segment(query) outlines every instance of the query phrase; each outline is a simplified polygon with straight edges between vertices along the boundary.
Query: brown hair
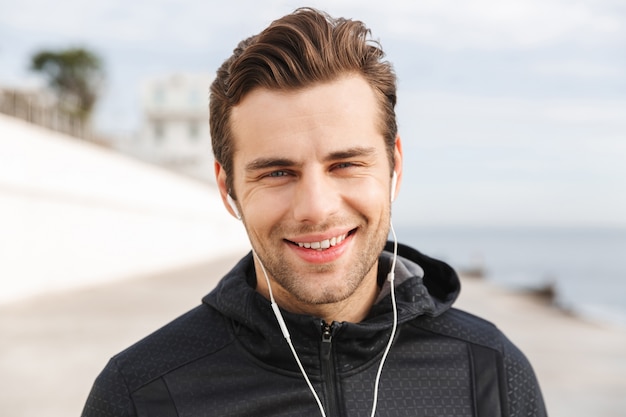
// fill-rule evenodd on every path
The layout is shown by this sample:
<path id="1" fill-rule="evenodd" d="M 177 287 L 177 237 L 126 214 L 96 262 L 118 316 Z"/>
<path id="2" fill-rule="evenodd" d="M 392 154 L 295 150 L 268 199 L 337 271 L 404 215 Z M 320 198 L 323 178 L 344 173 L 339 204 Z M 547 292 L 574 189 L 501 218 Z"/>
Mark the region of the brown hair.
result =
<path id="1" fill-rule="evenodd" d="M 332 17 L 325 13 L 311 8 L 300 8 L 293 13 L 275 21 L 261 33 L 240 42 L 230 58 L 225 61 L 219 69 L 210 90 L 210 130 L 215 160 L 221 164 L 227 176 L 227 188 L 232 189 L 232 166 L 234 147 L 230 123 L 231 109 L 239 103 L 246 94 L 257 88 L 264 88 L 272 90 L 297 90 L 317 83 L 333 81 L 343 74 L 354 73 L 362 75 L 373 89 L 380 103 L 381 117 L 380 128 L 384 138 L 391 168 L 394 168 L 394 150 L 397 127 L 394 108 L 396 103 L 396 76 L 390 63 L 382 60 L 384 54 L 379 43 L 369 39 L 370 31 L 362 22 Z"/>

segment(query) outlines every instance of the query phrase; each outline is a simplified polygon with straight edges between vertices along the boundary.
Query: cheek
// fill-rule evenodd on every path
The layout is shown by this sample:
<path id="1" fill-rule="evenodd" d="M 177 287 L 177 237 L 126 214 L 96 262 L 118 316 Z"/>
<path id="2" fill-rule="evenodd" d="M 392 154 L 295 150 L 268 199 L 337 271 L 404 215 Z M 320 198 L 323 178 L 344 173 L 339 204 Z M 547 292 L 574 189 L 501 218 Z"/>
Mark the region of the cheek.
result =
<path id="1" fill-rule="evenodd" d="M 244 214 L 244 221 L 249 231 L 254 231 L 258 232 L 270 229 L 276 225 L 284 216 L 288 207 L 288 200 L 279 194 L 269 193 L 255 193 L 246 197 L 242 202 L 242 206 Z"/>
<path id="2" fill-rule="evenodd" d="M 362 213 L 369 217 L 376 217 L 388 211 L 390 203 L 389 187 L 375 180 L 370 181 L 365 181 L 360 184 L 353 184 L 345 189 L 344 194 L 345 201 L 352 207 Z"/>

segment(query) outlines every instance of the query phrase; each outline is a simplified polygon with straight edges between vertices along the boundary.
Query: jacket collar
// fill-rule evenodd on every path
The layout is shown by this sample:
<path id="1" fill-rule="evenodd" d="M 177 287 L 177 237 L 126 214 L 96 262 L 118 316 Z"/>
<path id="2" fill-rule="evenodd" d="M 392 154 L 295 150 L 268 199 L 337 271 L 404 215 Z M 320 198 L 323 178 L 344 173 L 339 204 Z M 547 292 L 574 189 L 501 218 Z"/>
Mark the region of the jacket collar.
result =
<path id="1" fill-rule="evenodd" d="M 234 335 L 252 355 L 265 362 L 279 367 L 293 370 L 295 366 L 290 352 L 271 309 L 270 302 L 255 291 L 256 282 L 253 259 L 250 252 L 223 278 L 214 290 L 203 299 L 204 303 L 214 308 L 233 323 Z M 454 270 L 443 262 L 430 258 L 407 246 L 399 244 L 395 276 L 395 286 L 399 323 L 404 323 L 423 315 L 433 317 L 441 314 L 450 308 L 460 291 L 460 282 Z M 333 323 L 333 337 L 336 353 L 367 360 L 385 347 L 392 321 L 392 307 L 389 284 L 386 279 L 392 262 L 391 245 L 389 241 L 379 260 L 379 283 L 382 287 L 379 298 L 366 319 L 359 323 Z M 313 369 L 317 367 L 322 330 L 322 320 L 311 316 L 282 312 L 291 334 L 291 338 L 303 362 Z"/>

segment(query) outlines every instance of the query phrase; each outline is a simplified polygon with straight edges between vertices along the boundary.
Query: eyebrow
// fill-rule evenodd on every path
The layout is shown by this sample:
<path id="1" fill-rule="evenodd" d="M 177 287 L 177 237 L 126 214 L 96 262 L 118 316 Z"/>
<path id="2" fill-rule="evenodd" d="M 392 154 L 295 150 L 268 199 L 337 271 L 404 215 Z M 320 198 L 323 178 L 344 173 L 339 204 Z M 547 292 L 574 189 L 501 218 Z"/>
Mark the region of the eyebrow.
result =
<path id="1" fill-rule="evenodd" d="M 296 162 L 287 158 L 267 158 L 261 157 L 248 162 L 245 167 L 246 171 L 251 171 L 262 170 L 270 168 L 289 167 L 300 165 Z M 370 156 L 376 153 L 376 148 L 372 147 L 362 147 L 358 146 L 343 150 L 335 151 L 330 153 L 324 157 L 324 161 L 328 162 L 336 160 L 346 159 L 365 156 Z"/>
<path id="2" fill-rule="evenodd" d="M 252 171 L 261 170 L 269 168 L 294 166 L 295 162 L 291 160 L 284 158 L 258 158 L 248 163 L 247 163 L 245 167 L 246 171 Z"/>
<path id="3" fill-rule="evenodd" d="M 342 159 L 347 159 L 356 157 L 369 156 L 376 154 L 376 148 L 372 147 L 363 147 L 357 146 L 343 150 L 332 152 L 324 158 L 325 162 Z"/>

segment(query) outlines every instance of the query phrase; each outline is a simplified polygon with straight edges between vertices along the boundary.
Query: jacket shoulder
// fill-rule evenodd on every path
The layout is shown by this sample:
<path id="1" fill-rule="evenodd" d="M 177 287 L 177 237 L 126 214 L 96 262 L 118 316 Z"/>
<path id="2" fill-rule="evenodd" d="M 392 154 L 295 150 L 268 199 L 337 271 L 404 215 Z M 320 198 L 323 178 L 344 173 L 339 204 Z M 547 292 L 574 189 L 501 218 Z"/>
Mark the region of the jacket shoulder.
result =
<path id="1" fill-rule="evenodd" d="M 505 399 L 510 416 L 530 415 L 535 416 L 546 416 L 545 407 L 537 379 L 531 364 L 519 348 L 509 340 L 507 336 L 492 323 L 484 319 L 464 311 L 452 307 L 442 315 L 435 317 L 421 317 L 410 323 L 416 328 L 445 337 L 456 339 L 475 346 L 494 352 L 498 359 L 498 367 L 502 369 L 501 381 L 504 385 Z"/>
<path id="2" fill-rule="evenodd" d="M 228 329 L 226 320 L 222 315 L 212 308 L 203 304 L 184 314 L 113 357 L 107 367 L 115 366 L 124 379 L 131 393 L 148 383 L 176 369 L 221 350 L 232 342 L 232 336 Z"/>
<path id="3" fill-rule="evenodd" d="M 451 308 L 442 315 L 435 317 L 429 317 L 423 316 L 413 320 L 412 325 L 417 328 L 444 337 L 456 339 L 466 343 L 479 346 L 496 351 L 507 365 L 527 367 L 530 368 L 528 361 L 524 354 L 512 343 L 505 334 L 492 323 L 482 318 L 462 310 Z"/>
<path id="4" fill-rule="evenodd" d="M 151 334 L 112 358 L 96 379 L 83 410 L 82 417 L 130 417 L 135 415 L 135 408 L 131 397 L 133 393 L 145 385 L 170 372 L 222 349 L 230 343 L 231 337 L 223 317 L 209 306 L 200 305 Z"/>
<path id="5" fill-rule="evenodd" d="M 417 328 L 444 336 L 457 339 L 491 348 L 496 348 L 499 350 L 504 337 L 503 333 L 492 323 L 482 318 L 462 310 L 451 308 L 444 313 L 435 317 L 429 316 L 421 316 L 412 321 L 412 325 Z"/>

